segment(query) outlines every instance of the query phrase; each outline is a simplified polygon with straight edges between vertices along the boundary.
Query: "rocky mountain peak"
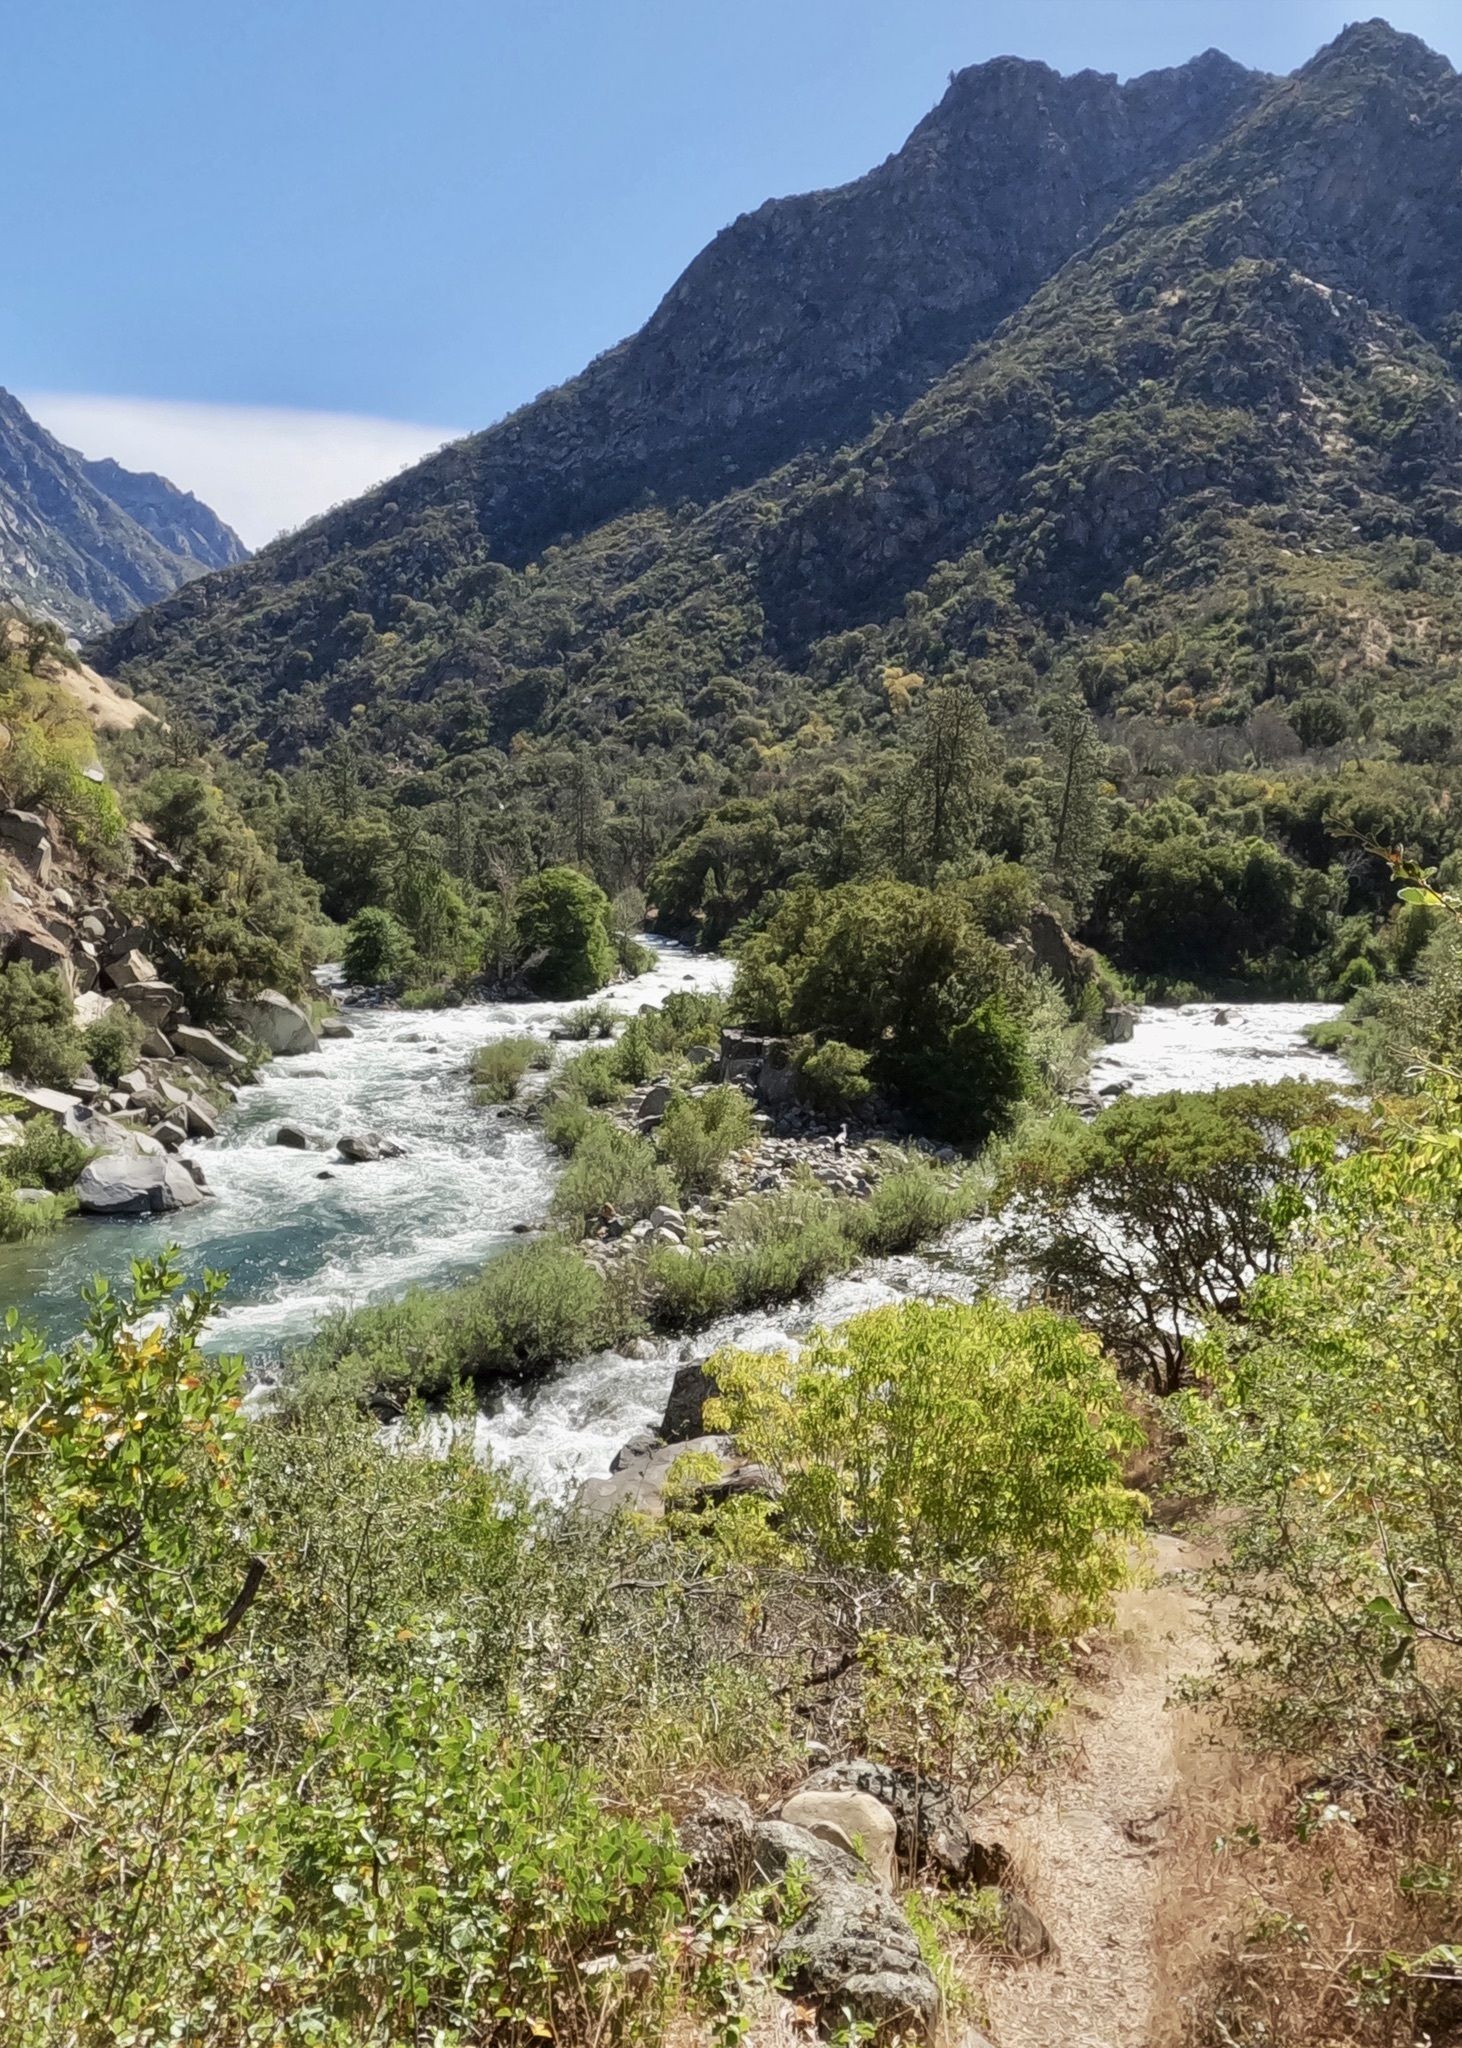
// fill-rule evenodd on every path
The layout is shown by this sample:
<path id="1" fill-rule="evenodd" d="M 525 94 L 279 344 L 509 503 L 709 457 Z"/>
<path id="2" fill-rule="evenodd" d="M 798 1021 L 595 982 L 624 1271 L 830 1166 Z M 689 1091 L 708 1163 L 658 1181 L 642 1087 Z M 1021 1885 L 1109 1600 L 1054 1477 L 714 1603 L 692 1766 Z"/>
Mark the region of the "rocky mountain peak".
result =
<path id="1" fill-rule="evenodd" d="M 1413 34 L 1398 30 L 1380 17 L 1349 25 L 1294 75 L 1301 80 L 1351 73 L 1388 77 L 1403 83 L 1419 84 L 1448 82 L 1457 76 L 1449 60 Z"/>

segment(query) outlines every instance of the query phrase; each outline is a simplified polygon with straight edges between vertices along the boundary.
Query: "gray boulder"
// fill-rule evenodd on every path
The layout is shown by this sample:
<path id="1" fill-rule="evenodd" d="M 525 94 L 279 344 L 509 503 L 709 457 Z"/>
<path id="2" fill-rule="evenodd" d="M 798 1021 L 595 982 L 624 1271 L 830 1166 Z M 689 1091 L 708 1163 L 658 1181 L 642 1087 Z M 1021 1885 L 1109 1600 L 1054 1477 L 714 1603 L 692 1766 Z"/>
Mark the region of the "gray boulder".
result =
<path id="1" fill-rule="evenodd" d="M 217 1117 L 211 1106 L 195 1093 L 188 1093 L 181 1105 L 188 1134 L 191 1138 L 214 1138 L 217 1134 Z"/>
<path id="2" fill-rule="evenodd" d="M 322 1019 L 318 1029 L 318 1035 L 321 1040 L 341 1040 L 353 1038 L 355 1032 L 341 1017 L 328 1015 Z"/>
<path id="3" fill-rule="evenodd" d="M 248 1065 L 243 1056 L 210 1032 L 191 1025 L 177 1025 L 171 1034 L 175 1050 L 180 1057 L 193 1059 L 203 1067 L 227 1073 L 241 1071 Z"/>
<path id="4" fill-rule="evenodd" d="M 323 1143 L 322 1136 L 306 1127 L 292 1122 L 283 1122 L 276 1130 L 273 1143 L 278 1146 L 298 1150 L 314 1149 Z"/>
<path id="5" fill-rule="evenodd" d="M 938 2021 L 941 2001 L 938 1989 L 903 1910 L 855 1855 L 786 1821 L 756 1819 L 741 1800 L 714 1797 L 681 1827 L 681 1845 L 688 1858 L 688 1878 L 700 1891 L 717 1896 L 733 1896 L 755 1883 L 776 1883 L 796 1865 L 804 1872 L 811 1902 L 798 1920 L 782 1934 L 770 1958 L 790 1987 L 825 2008 L 830 2016 L 929 2037 Z"/>
<path id="6" fill-rule="evenodd" d="M 139 950 L 132 948 L 107 964 L 103 976 L 109 985 L 120 990 L 141 983 L 155 983 L 159 978 L 152 962 Z"/>
<path id="7" fill-rule="evenodd" d="M 704 1434 L 704 1410 L 706 1401 L 718 1395 L 719 1389 L 703 1364 L 694 1361 L 678 1367 L 671 1386 L 664 1415 L 659 1426 L 659 1434 L 666 1443 L 681 1443 Z"/>
<path id="8" fill-rule="evenodd" d="M 404 1148 L 373 1131 L 361 1133 L 348 1133 L 337 1137 L 336 1144 L 341 1157 L 349 1163 L 367 1163 L 404 1156 Z"/>
<path id="9" fill-rule="evenodd" d="M 148 1031 L 161 1032 L 182 1008 L 182 993 L 173 985 L 157 978 L 129 982 L 119 988 L 118 994 Z"/>
<path id="10" fill-rule="evenodd" d="M 859 1758 L 827 1767 L 810 1776 L 803 1790 L 833 1788 L 865 1792 L 890 1810 L 897 1825 L 897 1851 L 901 1864 L 910 1870 L 931 1866 L 956 1885 L 1000 1885 L 1009 1871 L 1009 1856 L 1001 1845 L 976 1839 L 952 1790 L 938 1781 Z"/>
<path id="11" fill-rule="evenodd" d="M 139 1137 L 133 1140 L 130 1149 L 104 1153 L 85 1166 L 74 1190 L 83 1214 L 117 1217 L 134 1217 L 162 1214 L 199 1205 L 206 1197 L 184 1165 L 165 1152 L 161 1146 Z"/>
<path id="12" fill-rule="evenodd" d="M 319 1040 L 305 1012 L 296 1004 L 277 991 L 266 990 L 230 1005 L 230 1016 L 242 1030 L 277 1057 L 294 1057 L 316 1052 L 319 1048 Z"/>

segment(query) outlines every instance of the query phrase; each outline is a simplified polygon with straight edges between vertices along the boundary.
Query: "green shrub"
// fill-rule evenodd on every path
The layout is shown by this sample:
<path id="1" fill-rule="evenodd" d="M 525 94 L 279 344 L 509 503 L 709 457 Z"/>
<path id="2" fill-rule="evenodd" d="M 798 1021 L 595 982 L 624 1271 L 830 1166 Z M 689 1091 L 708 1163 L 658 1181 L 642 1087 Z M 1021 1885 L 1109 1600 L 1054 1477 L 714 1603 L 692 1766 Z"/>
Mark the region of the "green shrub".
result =
<path id="1" fill-rule="evenodd" d="M 798 1095 L 819 1114 L 831 1118 L 846 1118 L 860 1114 L 873 1094 L 873 1087 L 868 1075 L 871 1055 L 833 1038 L 800 1052 L 796 1064 Z"/>
<path id="2" fill-rule="evenodd" d="M 617 963 L 609 928 L 610 908 L 607 897 L 592 881 L 572 867 L 554 867 L 529 877 L 519 890 L 516 905 L 517 942 L 526 962 L 526 978 L 534 991 L 548 997 L 567 998 L 587 996 L 613 979 Z"/>
<path id="3" fill-rule="evenodd" d="M 85 1063 L 85 1050 L 74 1020 L 72 998 L 58 971 L 37 972 L 26 962 L 13 962 L 0 970 L 0 1041 L 8 1042 L 11 1068 L 20 1079 L 39 1086 L 67 1089 Z"/>
<path id="4" fill-rule="evenodd" d="M 0 1177 L 15 1187 L 41 1187 L 58 1194 L 71 1188 L 92 1154 L 82 1142 L 49 1116 L 43 1114 L 30 1117 L 23 1126 L 24 1134 L 19 1144 L 0 1151 Z"/>
<path id="5" fill-rule="evenodd" d="M 745 942 L 738 960 L 733 1007 L 748 1023 L 786 1032 L 830 1036 L 870 1056 L 869 1075 L 901 1097 L 927 1127 L 957 1141 L 978 1142 L 1007 1126 L 1017 1105 L 1036 1085 L 1017 1008 L 1029 984 L 1007 953 L 980 929 L 960 894 L 883 882 L 824 890 L 799 890 L 785 899 L 763 929 Z"/>
<path id="6" fill-rule="evenodd" d="M 683 1195 L 702 1194 L 715 1188 L 730 1157 L 751 1143 L 755 1135 L 753 1115 L 748 1099 L 736 1088 L 717 1087 L 696 1098 L 678 1094 L 671 1099 L 656 1133 L 656 1149 Z"/>
<path id="7" fill-rule="evenodd" d="M 596 1119 L 594 1113 L 585 1097 L 573 1090 L 552 1097 L 546 1102 L 542 1114 L 541 1125 L 546 1142 L 565 1155 L 572 1153 L 582 1141 Z"/>
<path id="8" fill-rule="evenodd" d="M 653 950 L 632 934 L 624 933 L 617 936 L 614 943 L 618 965 L 627 976 L 636 977 L 651 971 L 657 963 L 657 957 Z"/>
<path id="9" fill-rule="evenodd" d="M 356 912 L 348 924 L 342 971 L 348 984 L 359 986 L 374 986 L 398 982 L 408 974 L 413 963 L 414 951 L 409 932 L 389 910 L 370 905 Z"/>
<path id="10" fill-rule="evenodd" d="M 873 1311 L 812 1342 L 795 1361 L 785 1354 L 721 1353 L 708 1368 L 722 1391 L 709 1419 L 736 1432 L 743 1450 L 779 1471 L 785 1482 L 779 1526 L 835 1567 L 973 1571 L 992 1585 L 995 1603 L 1019 1625 L 1066 1632 L 1108 1617 L 1113 1594 L 1128 1578 L 1127 1548 L 1140 1529 L 1141 1499 L 1121 1485 L 1119 1458 L 1139 1434 L 1124 1412 L 1116 1376 L 1093 1341 L 1067 1320 L 1042 1310 L 1017 1311 L 989 1300 L 973 1306 L 912 1304 Z"/>
<path id="11" fill-rule="evenodd" d="M 847 1204 L 843 1225 L 854 1244 L 867 1255 L 884 1256 L 908 1251 L 942 1234 L 970 1213 L 976 1199 L 972 1183 L 962 1180 L 951 1187 L 948 1171 L 938 1172 L 925 1163 L 913 1160 L 881 1178 L 865 1201 Z"/>
<path id="12" fill-rule="evenodd" d="M 438 983 L 432 985 L 409 987 L 403 990 L 398 999 L 400 1008 L 410 1011 L 432 1011 L 462 1007 L 464 999 L 461 990 L 451 983 Z"/>
<path id="13" fill-rule="evenodd" d="M 122 1074 L 131 1071 L 139 1058 L 145 1031 L 140 1019 L 123 1003 L 116 1001 L 105 1016 L 84 1027 L 82 1040 L 87 1060 L 100 1080 L 113 1088 Z"/>
<path id="14" fill-rule="evenodd" d="M 609 1003 L 601 1001 L 591 1004 L 583 1004 L 568 1012 L 556 1028 L 554 1035 L 564 1040 L 585 1041 L 611 1036 L 620 1020 L 620 1013 Z"/>
<path id="15" fill-rule="evenodd" d="M 328 1322 L 289 1362 L 289 1383 L 298 1400 L 332 1393 L 353 1399 L 446 1395 L 466 1378 L 485 1382 L 535 1376 L 599 1348 L 622 1331 L 604 1277 L 568 1246 L 546 1242 L 503 1252 L 474 1279 L 441 1291 L 413 1293 L 397 1301 L 368 1306 Z"/>
<path id="16" fill-rule="evenodd" d="M 23 1202 L 17 1198 L 16 1188 L 30 1183 L 0 1180 L 0 1243 L 22 1242 L 45 1235 L 75 1210 L 75 1200 L 65 1195 L 47 1196 L 44 1200 Z M 5 1160 L 6 1154 L 0 1154 L 0 1161 Z"/>
<path id="17" fill-rule="evenodd" d="M 607 1208 L 626 1221 L 647 1216 L 657 1205 L 675 1200 L 675 1185 L 670 1173 L 658 1162 L 654 1147 L 646 1140 L 601 1116 L 593 1118 L 579 1139 L 553 1194 L 552 1213 L 579 1231 Z"/>
<path id="18" fill-rule="evenodd" d="M 480 1099 L 487 1103 L 501 1103 L 513 1100 L 528 1069 L 546 1066 L 552 1058 L 549 1049 L 539 1041 L 526 1036 L 495 1040 L 479 1049 L 473 1058 L 471 1071 Z"/>
<path id="19" fill-rule="evenodd" d="M 553 1091 L 557 1094 L 576 1096 L 593 1107 L 604 1107 L 621 1100 L 628 1090 L 617 1068 L 616 1047 L 594 1046 L 565 1063 L 554 1080 Z"/>

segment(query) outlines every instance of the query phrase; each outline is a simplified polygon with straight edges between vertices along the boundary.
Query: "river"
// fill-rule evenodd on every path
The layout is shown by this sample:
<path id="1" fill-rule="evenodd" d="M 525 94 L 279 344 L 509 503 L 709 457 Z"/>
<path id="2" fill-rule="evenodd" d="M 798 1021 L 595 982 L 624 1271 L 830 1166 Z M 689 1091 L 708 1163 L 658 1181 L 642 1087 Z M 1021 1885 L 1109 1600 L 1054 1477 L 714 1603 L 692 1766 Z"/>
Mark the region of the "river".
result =
<path id="1" fill-rule="evenodd" d="M 522 1002 L 428 1012 L 351 1009 L 352 1039 L 325 1042 L 317 1054 L 270 1064 L 261 1085 L 245 1090 L 217 1140 L 187 1148 L 204 1169 L 215 1199 L 200 1208 L 154 1222 L 77 1221 L 32 1245 L 0 1247 L 0 1301 L 58 1338 L 75 1327 L 80 1286 L 93 1271 L 122 1280 L 132 1259 L 176 1242 L 190 1273 L 206 1266 L 229 1274 L 229 1291 L 209 1344 L 263 1361 L 307 1335 L 331 1313 L 468 1272 L 513 1241 L 514 1226 L 541 1216 L 553 1178 L 553 1160 L 532 1127 L 475 1106 L 466 1067 L 473 1050 L 495 1037 L 528 1034 L 547 1039 L 574 1004 Z M 537 1485 L 555 1489 L 601 1471 L 630 1433 L 659 1417 L 676 1365 L 732 1342 L 755 1349 L 795 1340 L 812 1328 L 896 1299 L 973 1291 L 982 1225 L 971 1225 L 933 1253 L 879 1261 L 831 1283 L 812 1303 L 728 1319 L 692 1340 L 657 1343 L 645 1358 L 599 1353 L 545 1385 L 502 1395 L 478 1418 L 477 1443 L 482 1455 L 510 1461 Z M 1344 1080 L 1339 1061 L 1312 1051 L 1301 1037 L 1305 1025 L 1336 1014 L 1331 1005 L 1264 1003 L 1145 1010 L 1129 1043 L 1102 1049 L 1091 1072 L 1094 1089 L 1126 1085 L 1137 1093 L 1210 1088 L 1289 1075 Z M 608 992 L 604 999 L 625 1017 L 679 989 L 717 990 L 729 985 L 730 965 L 657 940 L 655 969 Z M 329 1150 L 294 1151 L 272 1142 L 286 1118 L 334 1138 L 344 1131 L 374 1129 L 405 1147 L 400 1159 L 346 1167 Z"/>

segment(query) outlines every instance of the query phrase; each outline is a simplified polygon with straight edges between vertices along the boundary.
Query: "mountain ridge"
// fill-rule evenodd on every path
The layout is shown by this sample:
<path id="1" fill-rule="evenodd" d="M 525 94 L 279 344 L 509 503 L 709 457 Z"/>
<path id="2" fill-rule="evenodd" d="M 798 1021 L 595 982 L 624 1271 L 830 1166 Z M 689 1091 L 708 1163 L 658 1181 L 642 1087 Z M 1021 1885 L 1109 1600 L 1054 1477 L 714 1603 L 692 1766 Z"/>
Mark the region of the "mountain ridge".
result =
<path id="1" fill-rule="evenodd" d="M 0 598 L 76 632 L 94 632 L 166 596 L 191 577 L 246 557 L 242 542 L 208 507 L 159 476 L 135 474 L 108 460 L 92 463 L 41 427 L 12 394 L 0 388 Z"/>

